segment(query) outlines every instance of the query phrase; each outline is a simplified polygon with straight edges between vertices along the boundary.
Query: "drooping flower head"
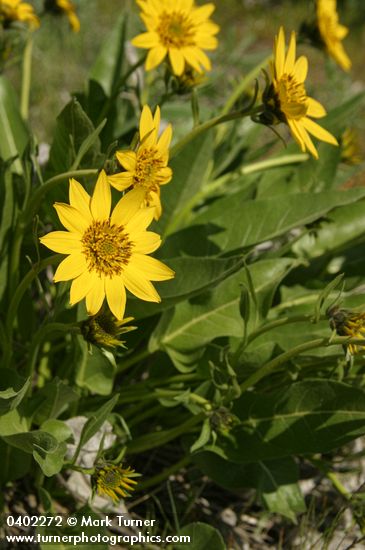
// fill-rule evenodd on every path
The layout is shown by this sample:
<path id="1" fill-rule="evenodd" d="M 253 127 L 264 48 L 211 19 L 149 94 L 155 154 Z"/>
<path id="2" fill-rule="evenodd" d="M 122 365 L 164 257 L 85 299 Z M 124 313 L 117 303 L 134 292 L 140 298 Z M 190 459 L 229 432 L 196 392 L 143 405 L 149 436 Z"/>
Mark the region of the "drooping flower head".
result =
<path id="1" fill-rule="evenodd" d="M 105 297 L 111 311 L 118 320 L 123 319 L 126 302 L 126 288 L 140 299 L 153 302 L 159 302 L 160 298 L 151 282 L 171 279 L 175 273 L 161 262 L 146 255 L 154 251 L 160 246 L 161 240 L 159 235 L 145 230 L 153 219 L 154 208 L 140 208 L 142 192 L 128 193 L 117 203 L 111 214 L 111 192 L 106 173 L 101 171 L 91 198 L 85 189 L 76 181 L 71 178 L 69 192 L 70 204 L 58 203 L 54 205 L 60 220 L 68 231 L 53 231 L 40 239 L 43 244 L 55 252 L 68 255 L 57 268 L 54 277 L 55 282 L 72 280 L 70 295 L 71 306 L 85 298 L 88 315 L 95 315 L 99 312 Z"/>
<path id="2" fill-rule="evenodd" d="M 158 106 L 153 117 L 149 107 L 145 104 L 141 114 L 139 128 L 139 144 L 136 151 L 129 150 L 125 151 L 119 151 L 116 155 L 119 162 L 126 171 L 118 173 L 108 178 L 110 184 L 120 191 L 130 188 L 143 190 L 142 194 L 144 205 L 155 209 L 155 220 L 160 218 L 162 210 L 160 198 L 160 186 L 168 183 L 172 177 L 172 170 L 168 166 L 169 150 L 172 134 L 171 124 L 167 126 L 159 137 L 160 119 L 160 110 Z"/>
<path id="3" fill-rule="evenodd" d="M 18 21 L 27 23 L 31 27 L 36 28 L 40 26 L 40 22 L 34 11 L 33 7 L 29 4 L 20 0 L 0 0 L 0 22 L 6 25 L 14 21 Z"/>
<path id="4" fill-rule="evenodd" d="M 80 22 L 77 16 L 76 12 L 76 8 L 71 0 L 45 0 L 45 10 L 55 15 L 66 15 L 72 30 L 75 32 L 79 32 L 80 28 Z"/>
<path id="5" fill-rule="evenodd" d="M 198 72 L 211 69 L 211 62 L 203 50 L 214 50 L 217 46 L 217 40 L 215 36 L 219 32 L 219 27 L 209 19 L 215 8 L 214 4 L 209 3 L 200 7 L 196 6 L 194 0 L 136 0 L 142 11 L 140 15 L 146 26 L 147 32 L 140 34 L 131 41 L 137 47 L 149 50 L 146 62 L 146 70 L 151 70 L 157 66 L 168 56 L 172 71 L 176 75 L 182 75 L 187 64 Z"/>
<path id="6" fill-rule="evenodd" d="M 348 28 L 341 24 L 339 22 L 338 14 L 336 8 L 336 0 L 317 0 L 317 24 L 321 40 L 328 53 L 344 71 L 348 71 L 351 67 L 351 61 L 346 53 L 342 43 L 342 41 L 348 33 Z"/>
<path id="7" fill-rule="evenodd" d="M 338 145 L 337 139 L 310 118 L 320 118 L 326 115 L 324 107 L 316 100 L 308 96 L 304 84 L 308 69 L 308 62 L 306 56 L 301 56 L 296 60 L 296 35 L 292 32 L 288 49 L 286 53 L 284 29 L 281 27 L 278 35 L 275 39 L 274 50 L 274 60 L 271 64 L 271 71 L 272 81 L 263 94 L 263 102 L 268 113 L 272 118 L 271 122 L 276 123 L 283 122 L 288 125 L 294 138 L 304 152 L 308 150 L 317 159 L 318 153 L 309 134 L 321 140 L 334 145 Z"/>
<path id="8" fill-rule="evenodd" d="M 118 321 L 109 311 L 102 311 L 94 316 L 90 317 L 81 324 L 81 332 L 84 338 L 87 342 L 104 348 L 115 347 L 121 347 L 126 348 L 124 341 L 119 340 L 119 336 L 128 332 L 135 330 L 138 327 L 124 325 L 134 320 L 131 316 Z"/>
<path id="9" fill-rule="evenodd" d="M 133 478 L 140 477 L 141 474 L 137 473 L 130 467 L 125 468 L 112 464 L 107 464 L 97 468 L 95 473 L 92 477 L 92 485 L 94 490 L 95 488 L 100 496 L 107 496 L 113 499 L 113 501 L 117 503 L 121 498 L 130 496 L 130 492 L 134 490 L 137 483 Z"/>
<path id="10" fill-rule="evenodd" d="M 352 311 L 348 309 L 340 308 L 335 306 L 327 309 L 327 315 L 330 321 L 330 327 L 340 336 L 347 336 L 356 339 L 365 339 L 365 312 L 360 312 Z M 343 345 L 348 355 L 353 355 L 361 353 L 365 354 L 365 346 L 354 344 Z"/>

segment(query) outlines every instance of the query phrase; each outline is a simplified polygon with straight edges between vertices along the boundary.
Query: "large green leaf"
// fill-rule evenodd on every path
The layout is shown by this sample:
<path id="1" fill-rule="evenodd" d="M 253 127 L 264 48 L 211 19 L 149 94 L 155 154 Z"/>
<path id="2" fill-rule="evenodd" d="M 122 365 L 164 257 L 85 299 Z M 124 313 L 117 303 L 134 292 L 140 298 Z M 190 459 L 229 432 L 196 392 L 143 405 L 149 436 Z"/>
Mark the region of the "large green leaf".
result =
<path id="1" fill-rule="evenodd" d="M 353 203 L 365 195 L 365 189 L 354 189 L 340 192 L 306 194 L 306 193 L 277 196 L 266 200 L 244 201 L 241 191 L 217 201 L 194 219 L 194 223 L 201 224 L 206 223 L 221 230 L 210 237 L 211 241 L 218 246 L 224 252 L 254 245 L 286 233 L 289 230 L 317 220 L 335 207 Z"/>
<path id="2" fill-rule="evenodd" d="M 72 436 L 72 431 L 64 422 L 54 419 L 49 419 L 41 427 L 42 430 L 52 435 L 56 440 L 58 444 L 54 450 L 48 453 L 40 452 L 36 449 L 33 452 L 34 458 L 41 468 L 44 474 L 49 477 L 54 475 L 61 471 L 64 461 L 64 457 L 67 450 L 66 440 Z"/>
<path id="3" fill-rule="evenodd" d="M 0 368 L 0 414 L 3 414 L 17 407 L 25 395 L 29 386 L 29 378 L 27 379 L 20 376 L 13 370 L 5 368 Z"/>
<path id="4" fill-rule="evenodd" d="M 12 481 L 22 477 L 27 474 L 30 468 L 32 459 L 31 455 L 13 447 L 7 444 L 2 440 L 0 438 L 0 453 L 1 457 L 0 480 L 0 486 L 10 481 Z"/>
<path id="5" fill-rule="evenodd" d="M 113 357 L 102 351 L 95 346 L 92 346 L 90 353 L 88 344 L 81 338 L 78 338 L 78 342 L 80 353 L 80 358 L 77 362 L 78 366 L 76 378 L 77 385 L 88 389 L 93 393 L 101 395 L 111 395 L 115 373 L 115 364 L 111 361 Z"/>
<path id="6" fill-rule="evenodd" d="M 48 419 L 56 418 L 62 414 L 74 402 L 79 399 L 78 393 L 67 384 L 56 377 L 51 381 L 38 391 L 34 399 L 37 404 L 37 406 L 34 411 L 33 420 L 36 424 L 41 424 Z"/>
<path id="7" fill-rule="evenodd" d="M 28 132 L 20 113 L 15 91 L 8 80 L 2 75 L 0 75 L 0 157 L 5 161 L 18 156 L 22 156 L 29 139 Z M 23 173 L 19 159 L 12 165 L 12 169 L 18 173 Z"/>
<path id="8" fill-rule="evenodd" d="M 213 527 L 211 525 L 199 522 L 196 522 L 185 526 L 179 530 L 178 535 L 190 537 L 185 543 L 173 545 L 174 550 L 185 550 L 188 544 L 189 550 L 225 550 L 226 546 L 221 534 Z"/>
<path id="9" fill-rule="evenodd" d="M 236 401 L 233 410 L 242 423 L 230 431 L 230 438 L 222 439 L 217 447 L 207 448 L 234 462 L 249 462 L 290 456 L 295 454 L 322 453 L 331 451 L 365 433 L 365 392 L 358 388 L 330 380 L 312 379 L 290 385 L 268 394 L 259 394 L 255 392 L 246 392 Z"/>
<path id="10" fill-rule="evenodd" d="M 115 395 L 115 396 L 105 403 L 100 408 L 90 415 L 88 419 L 83 428 L 78 446 L 78 449 L 81 449 L 83 445 L 85 445 L 102 426 L 107 419 L 109 415 L 118 401 L 119 395 Z"/>
<path id="11" fill-rule="evenodd" d="M 15 433 L 10 435 L 2 436 L 7 443 L 25 452 L 31 453 L 35 450 L 42 453 L 51 453 L 56 450 L 58 444 L 56 438 L 44 431 L 40 430 L 30 431 L 31 432 Z"/>
<path id="12" fill-rule="evenodd" d="M 151 351 L 162 349 L 170 353 L 176 364 L 176 352 L 183 354 L 205 345 L 219 336 L 233 336 L 239 338 L 243 336 L 243 321 L 240 314 L 239 308 L 242 284 L 247 284 L 247 273 L 241 271 L 228 278 L 224 281 L 211 292 L 201 295 L 194 300 L 177 305 L 173 312 L 165 312 L 151 337 L 149 346 Z M 263 308 L 267 296 L 293 265 L 293 259 L 264 260 L 251 265 L 249 271 L 256 293 L 258 308 L 260 301 Z"/>

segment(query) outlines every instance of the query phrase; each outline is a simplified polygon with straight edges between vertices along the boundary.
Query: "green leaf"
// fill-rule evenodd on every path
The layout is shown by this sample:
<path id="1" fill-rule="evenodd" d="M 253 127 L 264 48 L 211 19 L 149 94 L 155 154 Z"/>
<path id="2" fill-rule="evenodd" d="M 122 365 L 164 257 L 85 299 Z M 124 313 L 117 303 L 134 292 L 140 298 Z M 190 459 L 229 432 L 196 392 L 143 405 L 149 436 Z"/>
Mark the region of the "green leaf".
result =
<path id="1" fill-rule="evenodd" d="M 12 178 L 11 170 L 0 163 L 0 179 L 2 187 L 0 194 L 1 223 L 0 228 L 0 248 L 1 252 L 0 261 L 0 300 L 1 300 L 7 287 L 8 277 L 8 269 L 11 244 L 10 234 L 12 233 L 12 226 L 14 222 L 15 214 L 16 210 L 14 198 L 15 192 L 13 177 Z"/>
<path id="2" fill-rule="evenodd" d="M 295 383 L 268 394 L 261 394 L 254 392 L 246 392 L 235 402 L 233 413 L 243 422 L 230 431 L 231 440 L 227 439 L 219 441 L 219 448 L 207 448 L 234 462 L 249 462 L 290 456 L 294 454 L 321 453 L 328 452 L 341 446 L 365 433 L 365 394 L 363 390 L 339 382 L 318 379 Z"/>
<path id="3" fill-rule="evenodd" d="M 225 253 L 229 251 L 251 246 L 284 234 L 289 230 L 312 222 L 318 219 L 334 208 L 355 202 L 365 195 L 365 189 L 353 189 L 342 192 L 310 193 L 292 194 L 272 197 L 266 200 L 244 201 L 241 191 L 217 201 L 194 219 L 194 223 L 201 224 L 210 224 L 218 231 L 209 238 L 215 244 Z"/>
<path id="4" fill-rule="evenodd" d="M 54 437 L 58 443 L 55 449 L 51 452 L 45 453 L 34 450 L 33 454 L 34 458 L 41 468 L 44 474 L 49 477 L 59 473 L 63 467 L 64 459 L 67 449 L 66 440 L 72 436 L 72 431 L 65 423 L 59 420 L 52 419 L 43 423 L 41 429 Z"/>
<path id="5" fill-rule="evenodd" d="M 241 256 L 222 259 L 219 258 L 195 257 L 186 257 L 170 259 L 165 263 L 176 272 L 175 279 L 159 283 L 156 287 L 161 298 L 161 303 L 157 304 L 146 303 L 136 299 L 132 295 L 127 304 L 127 314 L 137 319 L 148 317 L 169 308 L 175 304 L 209 289 L 215 287 L 218 283 L 237 271 L 242 265 L 243 261 Z"/>
<path id="6" fill-rule="evenodd" d="M 203 294 L 193 300 L 177 305 L 173 311 L 169 311 L 164 313 L 150 339 L 149 348 L 152 352 L 161 349 L 167 351 L 178 369 L 181 362 L 176 356 L 176 352 L 182 354 L 189 353 L 203 346 L 220 336 L 230 336 L 242 338 L 244 333 L 242 320 L 239 309 L 241 294 L 241 284 L 247 282 L 247 273 L 239 272 L 228 278 L 220 284 L 210 293 Z M 295 259 L 282 259 L 261 261 L 249 266 L 249 270 L 259 303 L 259 315 L 265 313 L 271 302 L 272 293 L 278 283 L 295 263 Z"/>
<path id="7" fill-rule="evenodd" d="M 92 346 L 92 352 L 89 351 L 87 343 L 80 337 L 78 341 L 80 352 L 80 359 L 78 362 L 78 368 L 76 378 L 77 385 L 88 389 L 93 393 L 101 395 L 109 395 L 112 391 L 114 379 L 116 371 L 115 364 L 113 364 L 108 356 L 95 346 Z"/>
<path id="8" fill-rule="evenodd" d="M 200 435 L 193 445 L 191 446 L 190 451 L 192 453 L 196 452 L 199 449 L 205 446 L 209 441 L 211 436 L 211 432 L 210 423 L 209 419 L 207 417 L 203 423 Z"/>
<path id="9" fill-rule="evenodd" d="M 101 427 L 106 420 L 118 401 L 119 395 L 117 394 L 103 405 L 96 411 L 90 415 L 88 419 L 83 428 L 80 438 L 78 449 L 76 453 L 86 444 Z"/>
<path id="10" fill-rule="evenodd" d="M 184 209 L 192 198 L 202 187 L 213 154 L 212 133 L 207 131 L 203 136 L 199 136 L 190 142 L 182 150 L 169 164 L 173 171 L 173 176 L 172 181 L 161 189 L 161 198 L 163 206 L 163 214 L 156 226 L 156 231 L 164 235 L 172 233 L 178 228 L 183 225 L 184 215 L 183 217 Z M 191 211 L 188 209 L 187 214 Z"/>
<path id="11" fill-rule="evenodd" d="M 35 402 L 39 403 L 35 410 L 33 417 L 33 421 L 37 424 L 40 425 L 48 419 L 56 418 L 68 409 L 70 405 L 79 399 L 79 396 L 77 392 L 63 381 L 56 377 L 51 381 L 38 391 L 34 399 Z"/>
<path id="12" fill-rule="evenodd" d="M 0 157 L 5 161 L 15 157 L 22 157 L 29 138 L 28 132 L 25 124 L 21 116 L 15 91 L 8 80 L 2 75 L 0 75 Z M 19 174 L 23 173 L 20 160 L 16 160 L 12 165 L 12 170 Z"/>
<path id="13" fill-rule="evenodd" d="M 93 124 L 77 100 L 73 97 L 57 118 L 57 124 L 51 149 L 49 162 L 47 166 L 47 175 L 56 174 L 68 171 L 73 164 L 81 147 L 85 147 L 85 140 L 93 136 L 93 143 L 86 142 L 90 145 L 87 153 L 83 157 L 79 167 L 90 168 L 97 167 L 100 162 L 100 141 L 97 135 Z"/>
<path id="14" fill-rule="evenodd" d="M 219 531 L 210 525 L 200 522 L 196 522 L 185 526 L 179 530 L 178 535 L 181 536 L 185 535 L 190 537 L 190 541 L 188 545 L 190 550 L 227 550 L 223 539 Z M 183 544 L 174 544 L 174 550 L 183 550 L 187 548 L 187 543 Z"/>
<path id="15" fill-rule="evenodd" d="M 0 414 L 3 414 L 17 407 L 24 397 L 28 389 L 30 380 L 20 376 L 13 370 L 5 368 L 0 368 Z"/>
<path id="16" fill-rule="evenodd" d="M 0 417 L 0 436 L 5 436 L 24 432 L 28 430 L 28 424 L 29 420 L 22 414 L 20 413 L 18 409 L 13 409 L 8 412 Z"/>
<path id="17" fill-rule="evenodd" d="M 54 452 L 58 445 L 57 439 L 45 431 L 37 430 L 33 431 L 20 433 L 15 433 L 11 435 L 2 436 L 7 443 L 25 452 L 31 453 L 35 450 L 41 453 L 50 453 Z"/>
<path id="18" fill-rule="evenodd" d="M 1 458 L 0 479 L 0 486 L 10 481 L 13 481 L 24 476 L 29 472 L 31 464 L 31 456 L 28 454 L 7 444 L 0 437 L 0 454 Z"/>

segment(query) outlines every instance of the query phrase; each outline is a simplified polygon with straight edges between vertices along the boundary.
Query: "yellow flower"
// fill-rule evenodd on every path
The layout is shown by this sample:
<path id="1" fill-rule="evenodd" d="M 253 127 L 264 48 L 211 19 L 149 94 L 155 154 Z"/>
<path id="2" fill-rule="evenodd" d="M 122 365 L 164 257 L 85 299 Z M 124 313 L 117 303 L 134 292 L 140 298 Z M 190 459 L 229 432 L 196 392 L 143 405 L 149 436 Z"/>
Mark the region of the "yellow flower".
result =
<path id="1" fill-rule="evenodd" d="M 330 327 L 340 336 L 348 336 L 355 339 L 365 339 L 365 313 L 352 311 L 347 309 L 341 309 L 337 306 L 327 309 L 327 315 L 330 320 Z M 365 346 L 354 344 L 343 345 L 349 355 L 353 355 L 361 353 L 365 354 Z"/>
<path id="2" fill-rule="evenodd" d="M 119 191 L 123 191 L 131 187 L 144 190 L 142 199 L 146 207 L 154 207 L 156 221 L 161 215 L 162 210 L 160 198 L 160 186 L 168 183 L 172 177 L 172 169 L 168 167 L 169 147 L 172 135 L 172 130 L 171 125 L 168 125 L 159 138 L 160 116 L 160 109 L 157 107 L 153 118 L 150 108 L 146 104 L 141 113 L 139 129 L 139 144 L 136 152 L 131 150 L 117 152 L 116 156 L 119 162 L 126 171 L 108 177 L 109 183 Z"/>
<path id="3" fill-rule="evenodd" d="M 71 179 L 69 193 L 70 204 L 56 203 L 54 205 L 60 220 L 67 230 L 51 232 L 40 239 L 43 244 L 55 252 L 68 255 L 57 268 L 54 277 L 55 282 L 72 280 L 70 295 L 71 306 L 86 297 L 86 307 L 89 315 L 96 315 L 102 306 L 105 296 L 111 311 L 118 320 L 123 319 L 126 301 L 126 288 L 140 299 L 153 302 L 160 302 L 160 298 L 151 282 L 171 279 L 174 275 L 173 271 L 159 261 L 146 255 L 158 249 L 161 242 L 160 235 L 145 230 L 153 219 L 154 209 L 140 208 L 141 198 L 139 192 L 126 194 L 117 204 L 111 214 L 111 192 L 104 170 L 98 178 L 92 198 L 77 181 Z"/>
<path id="4" fill-rule="evenodd" d="M 101 467 L 97 468 L 95 473 L 92 477 L 92 485 L 97 491 L 100 496 L 104 496 L 105 495 L 113 499 L 113 501 L 118 502 L 121 497 L 126 497 L 130 496 L 130 492 L 134 490 L 137 483 L 132 477 L 140 477 L 141 474 L 137 473 L 129 467 L 125 468 L 111 464 L 106 464 Z"/>
<path id="5" fill-rule="evenodd" d="M 72 30 L 75 32 L 79 32 L 80 28 L 80 22 L 76 14 L 76 8 L 74 4 L 69 0 L 45 0 L 45 9 L 50 12 L 56 15 L 60 15 L 65 14 L 67 17 Z"/>
<path id="6" fill-rule="evenodd" d="M 211 62 L 203 50 L 214 50 L 217 46 L 217 40 L 215 36 L 220 28 L 209 19 L 215 7 L 211 2 L 200 7 L 196 6 L 194 0 L 137 0 L 138 5 L 142 8 L 141 16 L 147 28 L 147 32 L 140 34 L 131 41 L 137 47 L 149 50 L 146 61 L 146 70 L 151 70 L 157 66 L 168 56 L 174 75 L 181 75 L 184 71 L 186 63 L 198 72 L 203 72 L 202 67 L 206 70 L 211 70 Z"/>
<path id="7" fill-rule="evenodd" d="M 306 56 L 301 56 L 296 61 L 296 35 L 292 32 L 289 46 L 286 53 L 284 29 L 281 27 L 278 35 L 275 39 L 274 52 L 274 60 L 271 64 L 272 82 L 268 92 L 264 92 L 263 100 L 267 109 L 277 117 L 277 121 L 286 123 L 289 127 L 293 136 L 301 148 L 303 152 L 308 151 L 317 159 L 318 154 L 309 134 L 321 140 L 338 146 L 337 139 L 308 117 L 320 118 L 326 115 L 324 107 L 317 101 L 307 95 L 304 84 L 307 75 L 308 63 Z"/>
<path id="8" fill-rule="evenodd" d="M 83 336 L 86 341 L 98 346 L 105 347 L 115 347 L 119 346 L 125 348 L 125 342 L 118 339 L 119 336 L 137 328 L 133 326 L 123 326 L 134 320 L 132 316 L 118 321 L 110 312 L 100 312 L 96 316 L 90 317 L 81 324 L 81 331 Z"/>
<path id="9" fill-rule="evenodd" d="M 342 44 L 342 41 L 348 33 L 348 28 L 340 24 L 338 20 L 338 14 L 336 10 L 336 0 L 317 0 L 317 23 L 321 39 L 330 56 L 334 59 L 341 68 L 347 71 L 351 68 L 351 61 L 347 55 Z"/>
<path id="10" fill-rule="evenodd" d="M 355 129 L 351 128 L 347 128 L 342 134 L 340 139 L 341 149 L 341 161 L 347 164 L 352 165 L 361 164 L 363 157 L 360 145 L 359 137 Z"/>
<path id="11" fill-rule="evenodd" d="M 12 21 L 19 21 L 28 23 L 33 28 L 39 27 L 40 22 L 34 11 L 33 7 L 29 4 L 21 1 L 22 0 L 0 0 L 0 20 L 6 24 Z"/>

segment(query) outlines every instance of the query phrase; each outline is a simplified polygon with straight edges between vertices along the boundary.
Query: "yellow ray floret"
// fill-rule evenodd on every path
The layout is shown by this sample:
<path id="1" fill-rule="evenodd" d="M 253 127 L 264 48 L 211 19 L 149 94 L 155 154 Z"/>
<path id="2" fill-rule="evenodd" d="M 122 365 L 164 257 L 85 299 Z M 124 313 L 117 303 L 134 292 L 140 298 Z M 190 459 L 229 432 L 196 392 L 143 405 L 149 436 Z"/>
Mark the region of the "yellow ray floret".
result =
<path id="1" fill-rule="evenodd" d="M 160 119 L 160 109 L 158 106 L 153 117 L 149 107 L 144 105 L 141 115 L 139 129 L 139 144 L 136 151 L 129 150 L 125 151 L 119 151 L 116 155 L 119 162 L 125 171 L 108 177 L 110 185 L 121 191 L 130 188 L 143 190 L 143 198 L 144 206 L 155 208 L 155 220 L 160 218 L 162 211 L 160 196 L 160 186 L 168 183 L 172 177 L 172 170 L 168 166 L 169 150 L 172 134 L 171 124 L 167 126 L 159 137 Z"/>
<path id="2" fill-rule="evenodd" d="M 107 496 L 113 499 L 114 502 L 118 502 L 121 498 L 130 496 L 130 494 L 135 488 L 137 481 L 132 478 L 140 477 L 141 474 L 135 472 L 135 470 L 129 467 L 125 468 L 112 464 L 106 464 L 102 467 L 98 467 L 95 473 L 92 477 L 92 485 L 97 491 L 100 496 Z"/>
<path id="3" fill-rule="evenodd" d="M 79 32 L 80 28 L 80 22 L 76 14 L 76 9 L 74 3 L 69 0 L 56 0 L 57 7 L 63 12 L 64 12 L 67 17 L 72 30 L 75 32 Z"/>
<path id="4" fill-rule="evenodd" d="M 172 71 L 175 75 L 182 75 L 187 64 L 199 73 L 211 69 L 211 62 L 203 50 L 215 50 L 218 44 L 215 36 L 219 31 L 219 27 L 209 19 L 215 8 L 214 4 L 209 3 L 200 7 L 195 5 L 194 0 L 136 0 L 141 9 L 140 16 L 145 24 L 147 32 L 140 34 L 131 41 L 137 47 L 149 50 L 146 61 L 146 71 L 157 67 L 167 56 L 170 63 Z"/>
<path id="5" fill-rule="evenodd" d="M 54 205 L 61 222 L 67 230 L 51 232 L 40 239 L 43 244 L 55 252 L 68 255 L 58 267 L 54 276 L 54 282 L 72 280 L 70 295 L 71 306 L 86 298 L 86 307 L 89 315 L 96 315 L 101 308 L 105 297 L 111 311 L 118 320 L 123 319 L 126 302 L 126 289 L 142 300 L 160 303 L 160 298 L 151 282 L 167 280 L 174 277 L 174 272 L 161 262 L 147 255 L 157 250 L 161 243 L 160 235 L 146 230 L 153 218 L 154 208 L 140 208 L 143 190 L 127 194 L 117 203 L 111 214 L 111 192 L 106 173 L 101 171 L 91 198 L 85 190 L 76 180 L 70 180 L 69 194 L 70 204 L 58 203 Z"/>
<path id="6" fill-rule="evenodd" d="M 6 23 L 13 21 L 18 21 L 27 23 L 31 27 L 35 28 L 39 27 L 40 23 L 39 19 L 34 12 L 34 8 L 29 4 L 20 0 L 0 0 L 0 21 L 4 21 Z"/>
<path id="7" fill-rule="evenodd" d="M 301 148 L 303 152 L 308 151 L 317 159 L 318 153 L 312 141 L 310 134 L 318 139 L 334 145 L 338 145 L 336 138 L 326 130 L 312 120 L 311 118 L 320 118 L 326 115 L 324 107 L 317 101 L 307 95 L 304 84 L 308 69 L 308 62 L 306 56 L 301 56 L 296 60 L 296 35 L 292 32 L 288 48 L 286 52 L 284 29 L 281 27 L 278 35 L 275 39 L 274 50 L 274 60 L 271 64 L 272 79 L 275 107 L 279 119 L 288 124 L 293 136 Z"/>
<path id="8" fill-rule="evenodd" d="M 337 63 L 341 68 L 347 71 L 351 68 L 351 61 L 346 53 L 342 43 L 342 41 L 348 33 L 348 28 L 340 24 L 338 19 L 338 15 L 336 7 L 336 0 L 317 0 L 317 23 L 320 36 L 328 53 Z"/>

